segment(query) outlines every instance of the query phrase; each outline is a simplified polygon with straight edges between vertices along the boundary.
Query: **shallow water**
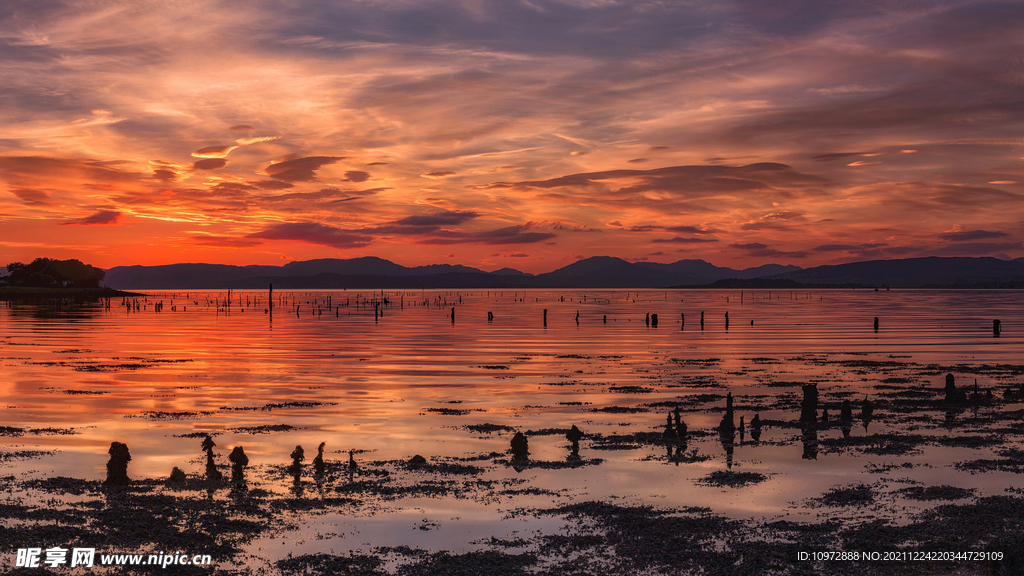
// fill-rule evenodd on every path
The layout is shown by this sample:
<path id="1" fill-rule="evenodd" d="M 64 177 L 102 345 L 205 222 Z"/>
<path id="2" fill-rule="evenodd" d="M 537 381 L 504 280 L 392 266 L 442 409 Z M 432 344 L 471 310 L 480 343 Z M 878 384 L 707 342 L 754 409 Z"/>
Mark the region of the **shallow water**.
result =
<path id="1" fill-rule="evenodd" d="M 175 437 L 192 432 L 215 432 L 219 460 L 242 444 L 253 466 L 286 464 L 294 446 L 304 445 L 308 462 L 320 442 L 326 442 L 328 459 L 347 460 L 351 448 L 359 461 L 470 457 L 507 450 L 512 431 L 474 432 L 465 426 L 488 423 L 530 432 L 577 425 L 589 436 L 581 442 L 581 457 L 603 462 L 575 469 L 516 469 L 484 460 L 484 479 L 517 479 L 558 494 L 506 497 L 491 501 L 444 498 L 407 498 L 374 515 L 318 517 L 290 536 L 257 542 L 258 555 L 275 557 L 297 548 L 307 551 L 404 544 L 427 548 L 472 549 L 483 536 L 505 538 L 545 527 L 538 520 L 506 517 L 510 508 L 585 500 L 611 500 L 668 507 L 703 506 L 733 518 L 813 517 L 844 513 L 808 505 L 832 487 L 866 483 L 893 491 L 916 483 L 974 488 L 977 495 L 994 495 L 1021 484 L 1019 474 L 999 471 L 970 474 L 952 466 L 1020 445 L 1022 430 L 983 420 L 987 415 L 1020 411 L 1024 405 L 1003 400 L 1003 389 L 1024 382 L 1015 366 L 1024 358 L 1021 291 L 659 291 L 655 290 L 387 291 L 381 318 L 364 302 L 382 294 L 341 290 L 314 292 L 276 291 L 274 314 L 265 313 L 267 293 L 233 292 L 230 306 L 224 307 L 226 292 L 150 292 L 131 313 L 119 302 L 60 307 L 16 303 L 0 308 L 0 357 L 3 367 L 0 425 L 28 430 L 22 435 L 0 437 L 0 473 L 23 478 L 61 476 L 103 479 L 110 441 L 124 441 L 131 449 L 130 477 L 164 478 L 175 465 L 194 475 L 203 470 L 198 438 Z M 928 442 L 907 449 L 864 451 L 853 445 L 827 448 L 824 441 L 843 437 L 837 426 L 820 429 L 817 458 L 805 458 L 799 427 L 767 425 L 759 442 L 738 439 L 731 458 L 715 433 L 729 391 L 736 397 L 736 417 L 792 422 L 799 417 L 800 386 L 778 382 L 817 383 L 822 403 L 853 399 L 856 413 L 865 394 L 884 403 L 867 426 L 855 421 L 852 437 L 891 432 L 937 438 L 980 435 L 990 440 L 979 449 Z M 959 384 L 995 390 L 996 400 L 947 417 L 941 409 L 893 410 L 900 389 L 938 391 L 951 371 Z M 607 436 L 661 431 L 670 407 L 646 405 L 680 401 L 691 436 L 685 450 L 708 458 L 679 463 L 666 458 L 666 446 L 640 442 L 607 450 Z M 530 434 L 532 459 L 564 462 L 569 446 L 562 434 Z M 766 481 L 738 488 L 701 484 L 712 471 L 728 470 L 766 474 Z M 930 504 L 902 500 L 873 513 L 894 519 Z M 279 424 L 295 427 L 287 432 L 254 433 L 243 428 Z M 1002 336 L 993 338 L 991 320 L 1002 320 Z M 9 457 L 18 451 L 45 451 L 39 457 Z M 644 323 L 648 312 L 660 315 L 657 328 Z M 71 434 L 32 433 L 52 427 Z M 636 411 L 596 412 L 607 406 Z M 898 465 L 883 474 L 871 468 Z"/>

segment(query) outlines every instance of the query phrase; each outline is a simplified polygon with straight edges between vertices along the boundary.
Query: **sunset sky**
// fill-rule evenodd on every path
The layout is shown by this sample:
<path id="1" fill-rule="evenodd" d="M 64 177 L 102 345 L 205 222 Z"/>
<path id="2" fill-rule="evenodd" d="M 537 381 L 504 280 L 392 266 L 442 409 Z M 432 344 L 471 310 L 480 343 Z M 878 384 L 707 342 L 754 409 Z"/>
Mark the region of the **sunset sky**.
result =
<path id="1" fill-rule="evenodd" d="M 820 1 L 470 0 L 42 2 L 0 3 L 0 264 L 39 257 L 76 258 L 98 266 L 177 263 L 282 264 L 294 259 L 377 255 L 404 265 L 444 263 L 545 272 L 596 254 L 661 262 L 700 257 L 720 266 L 745 267 L 773 262 L 803 266 L 915 255 L 1024 257 L 1024 4 L 961 1 L 837 2 Z"/>

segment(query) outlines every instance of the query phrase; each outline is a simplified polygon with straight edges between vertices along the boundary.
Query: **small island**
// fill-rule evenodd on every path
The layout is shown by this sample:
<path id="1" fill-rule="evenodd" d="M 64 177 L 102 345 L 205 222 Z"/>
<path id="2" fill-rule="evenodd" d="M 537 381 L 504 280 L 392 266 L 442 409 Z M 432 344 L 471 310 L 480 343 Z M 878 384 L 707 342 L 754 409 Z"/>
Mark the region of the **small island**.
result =
<path id="1" fill-rule="evenodd" d="M 29 264 L 18 262 L 11 263 L 6 266 L 9 275 L 0 277 L 0 300 L 9 300 L 54 298 L 96 299 L 139 295 L 135 293 L 121 291 L 99 285 L 105 275 L 105 270 L 84 263 L 77 259 L 61 260 L 46 258 L 37 258 Z"/>

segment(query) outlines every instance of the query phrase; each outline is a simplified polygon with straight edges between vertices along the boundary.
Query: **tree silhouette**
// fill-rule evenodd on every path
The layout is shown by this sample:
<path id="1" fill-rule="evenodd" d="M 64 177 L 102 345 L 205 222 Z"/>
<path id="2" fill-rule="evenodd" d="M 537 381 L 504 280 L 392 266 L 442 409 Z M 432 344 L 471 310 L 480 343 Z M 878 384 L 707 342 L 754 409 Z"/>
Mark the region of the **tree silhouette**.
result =
<path id="1" fill-rule="evenodd" d="M 105 271 L 99 268 L 85 264 L 76 259 L 64 260 L 56 260 L 48 258 L 37 258 L 27 265 L 20 262 L 8 263 L 7 268 L 10 275 L 1 279 L 9 285 L 23 287 L 64 288 L 96 288 L 105 275 Z"/>

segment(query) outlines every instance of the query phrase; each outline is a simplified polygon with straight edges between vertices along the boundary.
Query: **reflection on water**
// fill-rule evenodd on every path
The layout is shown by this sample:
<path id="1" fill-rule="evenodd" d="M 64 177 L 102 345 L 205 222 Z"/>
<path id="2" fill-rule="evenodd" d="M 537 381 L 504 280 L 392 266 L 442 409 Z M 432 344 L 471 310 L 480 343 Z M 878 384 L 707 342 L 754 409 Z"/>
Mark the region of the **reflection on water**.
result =
<path id="1" fill-rule="evenodd" d="M 131 447 L 130 477 L 168 478 L 174 468 L 214 478 L 230 457 L 235 487 L 244 487 L 247 465 L 290 467 L 281 488 L 308 497 L 299 478 L 326 462 L 355 463 L 357 452 L 375 460 L 408 460 L 414 455 L 457 457 L 510 452 L 515 432 L 523 432 L 521 450 L 510 466 L 489 468 L 488 477 L 526 477 L 538 488 L 570 488 L 595 499 L 623 496 L 667 506 L 709 506 L 719 513 L 742 517 L 805 513 L 790 507 L 835 485 L 877 479 L 875 468 L 897 462 L 906 481 L 951 484 L 996 495 L 1017 477 L 1001 471 L 972 475 L 951 465 L 988 456 L 1005 444 L 961 439 L 996 436 L 1015 443 L 1022 432 L 998 416 L 1021 408 L 1012 392 L 1020 386 L 1024 327 L 1019 325 L 1021 293 L 1012 291 L 628 291 L 592 290 L 342 292 L 274 292 L 272 307 L 265 292 L 163 292 L 121 303 L 52 307 L 14 303 L 0 309 L 0 347 L 4 473 L 103 479 L 116 442 Z M 709 472 L 734 469 L 767 474 L 770 480 L 739 489 L 700 485 Z M 972 396 L 943 405 L 946 373 Z M 416 501 L 430 515 L 432 505 L 478 510 L 481 504 Z M 303 448 L 321 447 L 313 464 L 307 466 Z M 566 464 L 557 470 L 529 465 L 533 462 Z"/>

